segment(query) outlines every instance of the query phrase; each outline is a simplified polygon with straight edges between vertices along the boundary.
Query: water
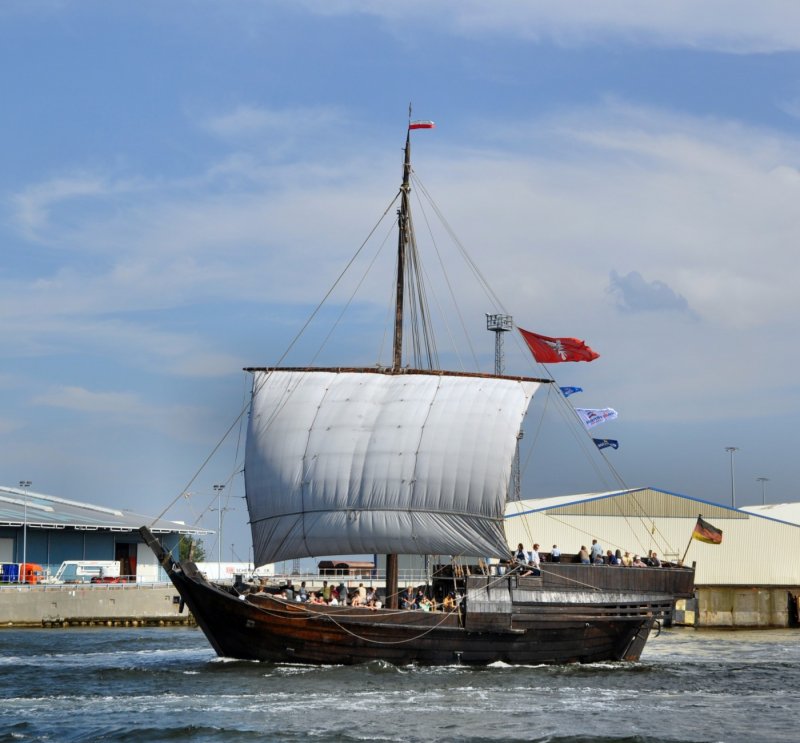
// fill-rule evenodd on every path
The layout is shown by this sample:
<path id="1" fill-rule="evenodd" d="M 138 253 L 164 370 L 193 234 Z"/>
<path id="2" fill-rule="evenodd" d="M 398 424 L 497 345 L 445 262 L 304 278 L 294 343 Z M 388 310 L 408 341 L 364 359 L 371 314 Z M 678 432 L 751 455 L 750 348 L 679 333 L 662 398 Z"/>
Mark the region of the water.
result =
<path id="1" fill-rule="evenodd" d="M 764 743 L 799 740 L 797 712 L 800 707 L 800 634 L 796 631 L 706 632 L 673 629 L 651 639 L 640 663 L 581 666 L 398 668 L 381 662 L 359 667 L 315 667 L 218 660 L 198 630 L 185 628 L 116 629 L 0 630 L 0 743 L 8 741 L 376 741 L 536 741 L 552 743 L 658 743 L 664 741 L 758 741 Z"/>

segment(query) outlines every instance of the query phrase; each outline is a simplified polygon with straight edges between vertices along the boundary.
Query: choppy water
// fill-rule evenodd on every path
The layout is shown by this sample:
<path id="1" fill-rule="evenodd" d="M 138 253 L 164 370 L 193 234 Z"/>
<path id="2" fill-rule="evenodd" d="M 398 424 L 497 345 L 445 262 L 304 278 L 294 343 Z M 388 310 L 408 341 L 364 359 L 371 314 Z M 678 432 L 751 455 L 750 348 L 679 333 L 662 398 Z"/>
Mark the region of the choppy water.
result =
<path id="1" fill-rule="evenodd" d="M 555 743 L 657 743 L 663 741 L 757 741 L 765 743 L 800 740 L 800 631 L 709 632 L 671 630 L 651 639 L 640 663 L 580 666 L 401 668 L 379 663 L 358 667 L 311 667 L 218 660 L 198 630 L 179 628 L 0 631 L 0 741 L 197 741 L 300 740 L 345 741 L 545 741 Z"/>

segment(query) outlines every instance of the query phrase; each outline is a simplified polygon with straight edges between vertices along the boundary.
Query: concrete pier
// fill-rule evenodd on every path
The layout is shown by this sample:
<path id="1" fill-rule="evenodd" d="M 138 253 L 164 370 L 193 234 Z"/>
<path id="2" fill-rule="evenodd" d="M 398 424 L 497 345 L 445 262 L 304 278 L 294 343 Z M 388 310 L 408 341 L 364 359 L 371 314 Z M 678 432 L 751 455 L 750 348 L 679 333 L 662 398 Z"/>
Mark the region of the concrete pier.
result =
<path id="1" fill-rule="evenodd" d="M 738 586 L 722 587 L 697 587 L 695 593 L 696 599 L 677 601 L 674 619 L 675 623 L 702 628 L 776 628 L 797 627 L 800 620 L 800 590 L 796 587 L 742 587 Z"/>
<path id="2" fill-rule="evenodd" d="M 116 584 L 14 585 L 0 587 L 0 629 L 11 627 L 53 627 L 101 625 L 106 626 L 130 626 L 194 624 L 193 618 L 186 607 L 180 613 L 180 599 L 174 587 L 169 583 Z"/>

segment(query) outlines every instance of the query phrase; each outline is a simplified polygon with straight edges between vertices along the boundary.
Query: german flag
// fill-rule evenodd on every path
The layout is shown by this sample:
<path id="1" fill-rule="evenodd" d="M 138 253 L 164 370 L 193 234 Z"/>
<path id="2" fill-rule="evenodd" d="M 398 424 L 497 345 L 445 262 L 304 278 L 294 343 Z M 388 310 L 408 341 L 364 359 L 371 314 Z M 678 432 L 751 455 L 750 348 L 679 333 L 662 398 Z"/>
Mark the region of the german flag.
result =
<path id="1" fill-rule="evenodd" d="M 710 544 L 720 544 L 722 541 L 723 532 L 709 523 L 703 520 L 702 516 L 698 516 L 697 522 L 691 538 Z"/>

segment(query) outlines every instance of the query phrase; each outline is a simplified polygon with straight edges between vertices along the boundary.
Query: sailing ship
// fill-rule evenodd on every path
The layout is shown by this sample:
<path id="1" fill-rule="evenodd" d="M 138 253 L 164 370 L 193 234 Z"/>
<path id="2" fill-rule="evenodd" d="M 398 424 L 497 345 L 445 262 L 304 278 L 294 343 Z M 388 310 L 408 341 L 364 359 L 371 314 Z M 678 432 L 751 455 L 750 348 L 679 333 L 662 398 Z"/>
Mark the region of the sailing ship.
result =
<path id="1" fill-rule="evenodd" d="M 515 568 L 489 570 L 484 559 L 475 558 L 479 568 L 462 570 L 453 564 L 437 566 L 428 589 L 436 596 L 452 592 L 459 598 L 453 611 L 411 611 L 398 607 L 398 554 L 510 557 L 503 521 L 522 422 L 535 391 L 553 380 L 404 367 L 403 342 L 406 283 L 413 281 L 416 244 L 410 212 L 411 130 L 429 125 L 409 122 L 400 191 L 393 357 L 392 366 L 363 368 L 249 368 L 253 378 L 245 459 L 245 488 L 256 565 L 333 554 L 386 554 L 386 599 L 381 608 L 296 602 L 268 592 L 209 582 L 191 561 L 177 562 L 145 525 L 141 532 L 217 654 L 230 658 L 317 664 L 352 664 L 380 660 L 398 664 L 527 664 L 638 660 L 653 625 L 672 610 L 676 598 L 693 595 L 692 568 L 602 569 L 566 561 L 544 563 L 539 574 Z"/>

